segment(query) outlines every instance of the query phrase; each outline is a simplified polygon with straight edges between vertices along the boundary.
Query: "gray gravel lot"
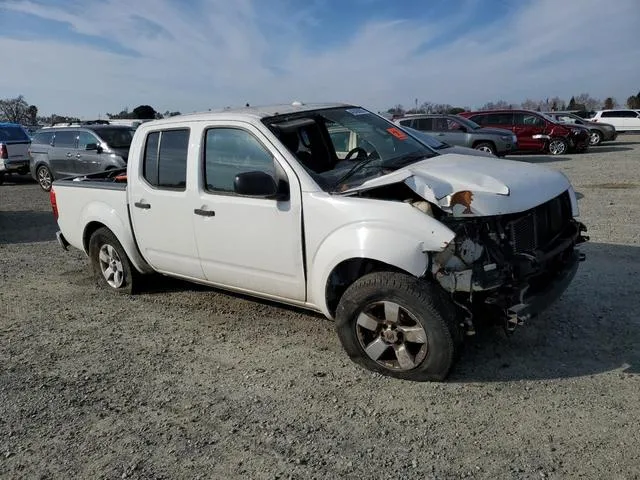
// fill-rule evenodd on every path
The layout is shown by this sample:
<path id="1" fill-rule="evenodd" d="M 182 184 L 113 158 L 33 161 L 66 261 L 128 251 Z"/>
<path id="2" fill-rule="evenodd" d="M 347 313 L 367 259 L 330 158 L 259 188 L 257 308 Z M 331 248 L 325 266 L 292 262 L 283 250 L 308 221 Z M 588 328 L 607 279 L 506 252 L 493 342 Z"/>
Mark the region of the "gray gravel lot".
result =
<path id="1" fill-rule="evenodd" d="M 618 140 L 581 155 L 513 157 L 561 170 L 568 175 L 580 195 L 581 217 L 592 239 L 584 248 L 587 257 L 569 291 L 544 315 L 507 338 L 500 329 L 484 331 L 471 340 L 450 379 L 442 384 L 404 382 L 376 376 L 353 365 L 341 348 L 331 322 L 319 316 L 169 279 L 153 281 L 148 292 L 133 297 L 117 296 L 94 286 L 86 258 L 78 251 L 63 252 L 58 246 L 47 193 L 26 179 L 9 179 L 0 188 L 0 476 L 4 478 L 467 478 L 587 478 L 640 479 L 640 233 L 640 135 L 621 135 Z"/>

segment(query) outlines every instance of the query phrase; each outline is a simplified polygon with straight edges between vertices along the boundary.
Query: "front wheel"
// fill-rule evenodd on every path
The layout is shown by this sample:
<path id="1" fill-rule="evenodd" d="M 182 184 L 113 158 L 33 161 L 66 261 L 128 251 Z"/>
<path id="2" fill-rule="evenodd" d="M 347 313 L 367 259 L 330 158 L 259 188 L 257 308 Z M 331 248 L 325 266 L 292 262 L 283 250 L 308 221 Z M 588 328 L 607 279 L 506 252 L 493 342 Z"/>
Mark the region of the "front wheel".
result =
<path id="1" fill-rule="evenodd" d="M 595 146 L 600 144 L 602 142 L 603 138 L 603 137 L 602 133 L 596 130 L 590 132 L 590 140 L 589 142 L 591 146 Z"/>
<path id="2" fill-rule="evenodd" d="M 126 253 L 120 243 L 112 232 L 107 227 L 103 227 L 96 230 L 92 235 L 89 242 L 89 256 L 96 280 L 101 284 L 105 285 L 113 292 L 131 294 L 137 279 L 137 274 L 128 258 Z"/>
<path id="3" fill-rule="evenodd" d="M 462 337 L 460 329 L 456 324 L 455 309 L 449 300 L 433 285 L 423 280 L 404 274 L 388 272 L 376 272 L 364 276 L 356 281 L 346 290 L 339 303 L 336 314 L 336 329 L 341 342 L 350 359 L 365 368 L 388 376 L 415 381 L 443 381 L 454 364 Z"/>
<path id="4" fill-rule="evenodd" d="M 495 148 L 491 143 L 487 142 L 482 142 L 474 146 L 474 149 L 485 152 L 489 153 L 495 156 L 496 152 Z"/>
<path id="5" fill-rule="evenodd" d="M 551 155 L 561 155 L 566 153 L 568 149 L 568 145 L 566 141 L 560 138 L 552 138 L 549 143 L 548 150 Z"/>

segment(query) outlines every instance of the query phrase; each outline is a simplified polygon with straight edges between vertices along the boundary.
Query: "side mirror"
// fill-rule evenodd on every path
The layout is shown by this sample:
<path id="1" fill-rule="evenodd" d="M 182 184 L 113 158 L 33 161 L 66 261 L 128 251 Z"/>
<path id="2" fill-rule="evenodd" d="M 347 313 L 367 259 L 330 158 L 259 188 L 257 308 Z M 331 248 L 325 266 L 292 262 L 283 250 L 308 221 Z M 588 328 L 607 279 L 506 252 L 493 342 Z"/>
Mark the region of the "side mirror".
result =
<path id="1" fill-rule="evenodd" d="M 98 153 L 102 153 L 103 149 L 102 148 L 99 144 L 95 143 L 90 143 L 85 146 L 85 150 L 90 151 L 94 150 Z"/>
<path id="2" fill-rule="evenodd" d="M 234 180 L 234 189 L 235 193 L 242 195 L 267 198 L 271 198 L 279 200 L 283 200 L 287 199 L 289 194 L 288 189 L 288 183 L 281 181 L 279 186 L 272 176 L 262 171 L 250 171 L 237 174 Z"/>

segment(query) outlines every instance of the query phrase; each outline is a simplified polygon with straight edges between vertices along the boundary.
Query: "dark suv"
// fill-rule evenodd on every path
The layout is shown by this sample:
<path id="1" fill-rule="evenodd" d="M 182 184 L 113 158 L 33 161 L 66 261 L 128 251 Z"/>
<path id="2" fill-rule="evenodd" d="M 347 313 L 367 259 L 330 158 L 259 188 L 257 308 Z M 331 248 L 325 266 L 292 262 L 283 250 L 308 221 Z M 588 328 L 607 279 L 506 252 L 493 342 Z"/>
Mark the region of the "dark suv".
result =
<path id="1" fill-rule="evenodd" d="M 87 125 L 43 128 L 34 134 L 30 150 L 30 170 L 33 177 L 40 185 L 43 190 L 49 191 L 54 179 L 68 176 L 89 174 L 126 166 L 129 151 L 134 131 L 131 127 L 114 125 L 92 125 Z"/>
<path id="2" fill-rule="evenodd" d="M 566 154 L 570 149 L 581 153 L 589 148 L 590 133 L 588 128 L 577 125 L 568 125 L 559 123 L 547 115 L 537 112 L 526 110 L 494 110 L 490 111 L 464 112 L 458 115 L 466 117 L 484 127 L 493 127 L 511 130 L 518 138 L 518 150 L 523 151 L 543 151 L 555 155 Z"/>
<path id="3" fill-rule="evenodd" d="M 587 127 L 590 131 L 590 146 L 600 145 L 603 141 L 614 141 L 617 137 L 617 132 L 615 126 L 611 124 L 598 122 L 591 122 L 571 112 L 556 112 L 544 112 L 549 116 L 561 123 L 568 124 L 575 124 Z"/>

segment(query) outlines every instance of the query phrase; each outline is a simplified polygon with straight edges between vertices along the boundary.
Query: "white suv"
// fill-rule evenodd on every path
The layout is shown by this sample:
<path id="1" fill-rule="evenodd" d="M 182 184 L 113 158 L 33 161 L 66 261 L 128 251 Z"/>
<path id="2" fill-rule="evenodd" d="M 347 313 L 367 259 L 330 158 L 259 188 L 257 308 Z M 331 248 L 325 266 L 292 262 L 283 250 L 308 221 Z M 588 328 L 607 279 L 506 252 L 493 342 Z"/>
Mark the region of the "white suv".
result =
<path id="1" fill-rule="evenodd" d="M 640 131 L 640 114 L 638 111 L 629 109 L 612 109 L 610 110 L 603 110 L 597 111 L 593 117 L 588 120 L 590 121 L 597 122 L 602 121 L 614 125 L 617 132 L 632 131 Z"/>

